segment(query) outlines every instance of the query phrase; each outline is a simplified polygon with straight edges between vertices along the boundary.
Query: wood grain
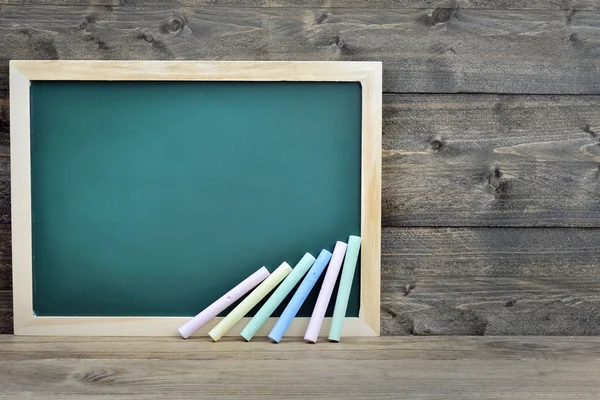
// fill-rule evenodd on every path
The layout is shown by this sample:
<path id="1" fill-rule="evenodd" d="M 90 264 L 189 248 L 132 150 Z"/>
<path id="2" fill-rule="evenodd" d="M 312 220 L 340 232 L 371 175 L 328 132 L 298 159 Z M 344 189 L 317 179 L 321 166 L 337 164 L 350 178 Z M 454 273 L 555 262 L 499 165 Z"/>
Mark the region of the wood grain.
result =
<path id="1" fill-rule="evenodd" d="M 547 226 L 598 227 L 600 223 L 600 204 L 597 200 L 600 187 L 600 96 L 424 95 L 389 95 L 384 95 L 383 146 L 384 150 L 382 207 L 384 226 Z M 10 222 L 10 188 L 8 159 L 0 156 L 0 221 Z M 6 240 L 2 245 L 2 254 L 10 250 L 10 243 Z"/>
<path id="2" fill-rule="evenodd" d="M 344 399 L 376 398 L 387 399 L 396 397 L 439 399 L 597 399 L 600 389 L 597 371 L 600 366 L 600 347 L 596 338 L 380 338 L 310 345 L 296 341 L 274 345 L 270 343 L 229 341 L 216 344 L 199 341 L 167 340 L 140 340 L 56 338 L 28 339 L 1 337 L 0 345 L 0 398 L 20 399 L 35 398 L 64 398 L 165 399 L 197 398 L 250 399 L 311 398 Z"/>
<path id="3" fill-rule="evenodd" d="M 177 336 L 177 328 L 188 320 L 184 317 L 85 317 L 62 317 L 48 316 L 40 319 L 34 314 L 33 297 L 33 272 L 30 137 L 30 81 L 42 80 L 129 81 L 177 81 L 181 80 L 234 81 L 343 81 L 358 82 L 362 85 L 361 228 L 362 245 L 361 254 L 360 312 L 358 318 L 347 318 L 342 331 L 343 336 L 380 336 L 380 289 L 381 165 L 382 67 L 380 62 L 330 62 L 190 61 L 43 61 L 11 60 L 10 65 L 10 114 L 12 118 L 10 156 L 10 166 L 12 218 L 12 258 L 14 262 L 13 275 L 13 308 L 14 334 L 20 335 L 133 336 Z M 304 336 L 308 318 L 295 318 L 286 332 L 288 336 Z M 229 326 L 227 335 L 237 335 L 250 318 L 240 318 L 240 323 Z M 214 325 L 224 318 L 215 318 L 198 330 L 198 334 L 213 333 Z M 268 322 L 256 333 L 260 336 L 266 335 L 277 319 L 269 318 Z M 329 329 L 330 318 L 326 318 L 321 329 L 322 333 Z M 216 342 L 221 336 L 212 334 Z"/>
<path id="4" fill-rule="evenodd" d="M 382 65 L 378 64 L 376 69 L 372 70 L 367 78 L 361 81 L 362 89 L 361 165 L 361 218 L 360 279 L 360 297 L 359 318 L 363 319 L 376 336 L 380 336 L 380 308 L 381 232 L 382 152 Z"/>
<path id="5" fill-rule="evenodd" d="M 13 333 L 12 302 L 12 289 L 11 248 L 10 225 L 6 224 L 0 224 L 0 334 L 4 334 Z M 5 209 L 1 211 L 0 218 L 6 211 Z M 10 212 L 10 205 L 8 205 L 8 212 Z M 1 182 L 7 182 L 4 178 Z"/>
<path id="6" fill-rule="evenodd" d="M 12 270 L 10 260 L 4 259 L 0 265 L 0 290 L 12 290 Z M 2 238 L 1 241 L 2 245 L 6 246 L 6 245 L 10 246 L 10 238 Z"/>
<path id="7" fill-rule="evenodd" d="M 597 244 L 600 239 L 600 230 L 592 229 L 456 228 L 384 228 L 382 234 L 382 334 L 393 335 L 411 334 L 426 335 L 600 335 L 600 295 L 597 288 L 600 277 L 600 251 Z"/>
<path id="8" fill-rule="evenodd" d="M 442 337 L 389 337 L 347 338 L 338 343 L 324 341 L 309 345 L 300 338 L 292 339 L 284 337 L 280 344 L 273 344 L 265 338 L 248 342 L 227 337 L 217 344 L 207 339 L 192 338 L 187 340 L 179 338 L 121 338 L 99 337 L 18 337 L 10 335 L 0 335 L 0 359 L 4 361 L 39 361 L 57 359 L 72 360 L 83 359 L 116 360 L 221 360 L 242 361 L 253 360 L 264 361 L 301 358 L 314 361 L 331 360 L 390 360 L 413 359 L 452 360 L 457 358 L 475 360 L 482 359 L 511 361 L 522 360 L 552 359 L 556 357 L 572 357 L 583 359 L 587 356 L 596 358 L 600 353 L 600 342 L 597 338 L 583 337 L 474 337 L 470 336 Z"/>
<path id="9" fill-rule="evenodd" d="M 385 95 L 384 99 L 383 152 L 383 226 L 568 226 L 599 227 L 600 221 L 600 96 L 523 96 L 501 95 Z"/>
<path id="10" fill-rule="evenodd" d="M 384 60 L 383 179 L 383 226 L 382 239 L 382 334 L 521 334 L 600 335 L 598 288 L 598 229 L 565 229 L 565 227 L 598 227 L 600 167 L 598 142 L 600 78 L 600 3 L 596 0 L 459 0 L 452 2 L 431 0 L 344 0 L 334 3 L 318 0 L 285 2 L 278 0 L 179 1 L 67 0 L 0 0 L 0 175 L 0 332 L 12 333 L 9 178 L 8 59 L 269 60 Z M 428 398 L 599 398 L 598 388 L 576 380 L 599 367 L 553 360 L 559 350 L 571 355 L 591 353 L 597 358 L 597 349 L 578 345 L 582 339 L 560 339 L 564 347 L 556 348 L 543 338 L 523 342 L 507 338 L 482 342 L 491 354 L 478 345 L 467 354 L 482 365 L 444 367 L 446 375 L 457 379 L 435 386 L 428 380 L 406 385 L 412 365 L 396 364 L 384 370 L 362 365 L 380 372 L 381 385 L 369 394 L 389 398 L 385 390 Z M 29 366 L 43 378 L 34 389 L 28 379 L 10 381 L 20 397 L 76 396 L 91 389 L 98 397 L 111 390 L 123 398 L 154 396 L 142 384 L 127 392 L 126 386 L 106 389 L 107 380 L 131 377 L 133 381 L 147 383 L 143 376 L 168 376 L 149 386 L 163 388 L 174 398 L 195 389 L 195 376 L 178 386 L 168 383 L 170 365 L 132 363 L 114 378 L 92 373 L 110 365 L 61 362 L 54 371 L 44 358 L 95 357 L 85 352 L 94 339 L 67 350 L 70 341 L 49 342 L 37 360 L 30 359 L 40 341 L 27 352 L 23 348 L 11 358 L 28 357 Z M 429 355 L 460 360 L 467 352 L 455 342 L 414 340 L 402 351 L 388 353 L 397 360 L 416 357 L 435 342 L 446 346 Z M 104 342 L 106 351 L 98 351 L 98 358 L 122 358 L 108 355 L 113 348 L 133 358 L 159 358 L 160 351 L 132 350 L 132 342 Z M 513 360 L 530 355 L 534 361 L 545 356 L 542 365 L 525 364 L 539 375 L 522 381 L 491 381 L 497 377 L 518 377 Z M 368 357 L 371 352 L 311 351 L 309 346 L 298 357 Z M 178 342 L 172 345 L 183 352 L 180 357 L 208 357 L 191 342 L 185 346 Z M 224 357 L 256 357 L 256 351 L 220 352 L 217 346 L 214 351 Z M 337 390 L 353 389 L 358 398 L 360 389 L 344 375 Z M 575 380 L 555 376 L 562 367 L 578 374 Z M 504 365 L 485 364 L 492 357 L 509 357 Z M 415 374 L 428 375 L 423 364 L 417 364 Z M 387 342 L 377 358 L 395 347 Z M 454 92 L 497 93 L 509 94 L 458 94 Z M 93 379 L 73 378 L 84 372 Z M 171 349 L 164 341 L 154 345 Z"/>
<path id="11" fill-rule="evenodd" d="M 30 81 L 68 81 L 72 80 L 83 81 L 263 81 L 304 81 L 361 82 L 366 92 L 370 90 L 374 80 L 370 75 L 377 74 L 377 88 L 381 88 L 381 71 L 382 67 L 380 62 L 349 62 L 303 61 L 290 62 L 284 61 L 158 61 L 148 60 L 144 61 L 82 60 L 12 60 L 10 63 L 11 73 L 18 77 L 20 73 L 28 85 L 22 89 L 17 82 L 14 92 L 25 92 L 28 86 Z M 381 121 L 381 113 L 376 105 L 381 103 L 381 92 L 379 89 L 379 101 L 374 104 L 378 111 L 372 113 L 374 118 Z M 17 108 L 13 114 L 19 114 L 22 108 Z M 382 131 L 379 123 L 377 131 Z M 14 95 L 10 98 L 14 104 Z M 20 137 L 19 131 L 16 137 Z"/>
<path id="12" fill-rule="evenodd" d="M 177 0 L 177 6 L 218 6 L 241 7 L 276 7 L 293 8 L 316 7 L 358 8 L 399 9 L 405 8 L 414 9 L 429 9 L 435 7 L 474 9 L 517 10 L 596 10 L 600 8 L 597 0 L 382 0 L 374 2 L 367 0 L 338 0 L 334 2 L 323 0 L 223 0 Z M 0 4 L 19 5 L 32 5 L 91 6 L 150 6 L 170 8 L 175 3 L 171 0 L 37 0 L 0 0 Z"/>
<path id="13" fill-rule="evenodd" d="M 6 290 L 0 290 L 0 334 L 12 334 L 13 332 L 12 304 L 12 291 Z"/>
<path id="14" fill-rule="evenodd" d="M 384 96 L 383 140 L 384 153 L 383 176 L 383 225 L 388 226 L 577 226 L 597 227 L 600 222 L 600 205 L 597 200 L 600 189 L 600 96 L 421 95 L 388 95 Z M 10 222 L 10 187 L 8 158 L 0 156 L 0 222 Z M 0 241 L 0 255 L 10 251 L 10 237 L 2 236 L 7 241 Z M 3 147 L 8 152 L 8 138 Z"/>
<path id="15" fill-rule="evenodd" d="M 10 244 L 10 236 L 11 232 L 10 225 L 10 200 L 11 196 L 10 173 L 9 144 L 8 134 L 6 134 L 6 141 L 1 139 L 4 135 L 3 127 L 0 126 L 0 244 L 0 258 L 0 266 L 4 263 L 6 256 L 10 254 L 10 245 L 6 246 L 4 239 L 8 239 Z M 6 128 L 8 131 L 8 126 Z"/>
<path id="16" fill-rule="evenodd" d="M 384 92 L 446 93 L 469 92 L 567 94 L 600 94 L 600 16 L 597 12 L 541 11 L 457 10 L 451 12 L 411 9 L 394 11 L 374 9 L 318 9 L 198 7 L 154 8 L 108 7 L 6 6 L 0 10 L 0 31 L 4 39 L 0 45 L 0 89 L 6 91 L 6 59 L 104 59 L 167 60 L 176 59 L 199 60 L 371 60 L 384 62 Z"/>
<path id="17" fill-rule="evenodd" d="M 12 262 L 11 251 L 11 241 L 10 224 L 0 224 L 0 291 L 5 290 L 12 290 L 12 273 L 11 266 Z M 8 182 L 5 180 L 0 180 L 0 185 L 5 182 Z M 5 207 L 10 211 L 10 203 Z M 0 216 L 6 211 L 0 211 Z"/>
<path id="18" fill-rule="evenodd" d="M 597 246 L 600 236 L 600 229 L 452 228 L 385 228 L 382 232 L 382 335 L 416 335 L 458 335 L 600 335 L 600 297 L 597 288 L 600 277 L 600 251 Z M 0 292 L 0 321 L 11 321 L 12 297 L 9 292 Z M 5 323 L 3 332 L 11 333 L 13 328 Z"/>

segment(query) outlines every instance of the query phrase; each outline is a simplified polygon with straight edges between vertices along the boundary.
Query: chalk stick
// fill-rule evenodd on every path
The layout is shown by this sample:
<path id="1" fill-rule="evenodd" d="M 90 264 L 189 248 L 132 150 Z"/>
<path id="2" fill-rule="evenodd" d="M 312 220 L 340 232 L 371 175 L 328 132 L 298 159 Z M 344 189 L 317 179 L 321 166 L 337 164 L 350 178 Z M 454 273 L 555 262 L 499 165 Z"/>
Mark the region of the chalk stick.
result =
<path id="1" fill-rule="evenodd" d="M 334 287 L 338 277 L 339 273 L 347 248 L 347 244 L 343 242 L 338 241 L 336 245 L 322 285 L 304 338 L 307 342 L 316 343 L 327 308 L 329 304 Z"/>
<path id="2" fill-rule="evenodd" d="M 278 343 L 284 335 L 290 324 L 316 283 L 316 282 L 326 267 L 332 255 L 329 251 L 323 249 L 318 257 L 283 312 L 268 336 L 271 340 Z"/>
<path id="3" fill-rule="evenodd" d="M 291 272 L 269 298 L 266 302 L 249 322 L 241 332 L 241 336 L 250 341 L 256 333 L 264 324 L 276 309 L 297 284 L 306 273 L 316 260 L 311 254 L 306 253 L 300 261 L 296 265 Z"/>
<path id="4" fill-rule="evenodd" d="M 353 280 L 361 244 L 361 238 L 357 236 L 350 236 L 349 238 L 345 260 L 343 266 L 335 305 L 329 334 L 328 339 L 331 341 L 337 341 L 339 342 L 344 321 Z"/>
<path id="5" fill-rule="evenodd" d="M 254 307 L 278 285 L 293 269 L 284 261 L 280 266 L 255 289 L 223 319 L 209 332 L 209 336 L 216 342 L 223 336 L 249 312 Z"/>
<path id="6" fill-rule="evenodd" d="M 270 272 L 263 266 L 220 298 L 214 302 L 201 312 L 185 324 L 178 329 L 181 335 L 186 339 L 207 322 L 216 316 L 268 277 Z"/>

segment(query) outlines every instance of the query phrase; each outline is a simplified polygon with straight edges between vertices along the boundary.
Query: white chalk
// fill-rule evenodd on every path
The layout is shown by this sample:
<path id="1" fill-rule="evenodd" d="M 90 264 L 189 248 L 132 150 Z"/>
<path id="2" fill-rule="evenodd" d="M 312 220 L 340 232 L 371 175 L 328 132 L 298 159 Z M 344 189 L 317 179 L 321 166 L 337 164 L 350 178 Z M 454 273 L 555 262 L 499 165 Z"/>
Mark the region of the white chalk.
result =
<path id="1" fill-rule="evenodd" d="M 327 308 L 330 301 L 339 272 L 346 253 L 347 245 L 346 243 L 338 241 L 336 245 L 323 282 L 304 338 L 307 342 L 316 343 Z"/>
<path id="2" fill-rule="evenodd" d="M 232 289 L 178 329 L 181 335 L 186 339 L 207 322 L 216 316 L 256 286 L 270 275 L 267 269 L 263 266 L 239 284 Z"/>

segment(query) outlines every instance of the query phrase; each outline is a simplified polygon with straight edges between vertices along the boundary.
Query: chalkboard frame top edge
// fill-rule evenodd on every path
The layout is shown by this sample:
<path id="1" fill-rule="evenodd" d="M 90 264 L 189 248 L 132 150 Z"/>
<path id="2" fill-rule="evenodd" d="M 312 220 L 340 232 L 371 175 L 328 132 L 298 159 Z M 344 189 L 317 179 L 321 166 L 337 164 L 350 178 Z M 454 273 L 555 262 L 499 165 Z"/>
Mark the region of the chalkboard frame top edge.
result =
<path id="1" fill-rule="evenodd" d="M 33 301 L 31 193 L 30 118 L 30 81 L 226 81 L 285 82 L 359 82 L 362 88 L 361 145 L 361 234 L 362 238 L 360 284 L 360 305 L 358 318 L 347 318 L 343 336 L 378 336 L 380 332 L 381 188 L 382 62 L 346 61 L 155 61 L 11 60 L 9 68 L 10 83 L 11 151 L 11 174 L 14 330 L 16 335 L 135 336 L 176 336 L 177 330 L 171 326 L 181 318 L 167 317 L 36 317 L 33 311 Z M 291 336 L 301 336 L 309 319 L 297 318 Z M 322 329 L 326 329 L 329 319 L 326 319 Z"/>
<path id="2" fill-rule="evenodd" d="M 28 80 L 35 80 L 130 81 L 273 81 L 307 81 L 360 82 L 369 85 L 371 79 L 382 72 L 382 62 L 372 61 L 142 61 L 74 60 L 10 60 L 10 73 L 18 73 Z"/>

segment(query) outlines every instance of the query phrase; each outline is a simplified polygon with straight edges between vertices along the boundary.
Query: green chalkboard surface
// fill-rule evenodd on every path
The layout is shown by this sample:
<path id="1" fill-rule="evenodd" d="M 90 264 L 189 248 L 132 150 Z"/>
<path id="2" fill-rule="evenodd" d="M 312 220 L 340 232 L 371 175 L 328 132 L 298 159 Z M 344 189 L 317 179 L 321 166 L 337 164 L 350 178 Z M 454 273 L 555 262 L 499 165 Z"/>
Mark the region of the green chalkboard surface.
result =
<path id="1" fill-rule="evenodd" d="M 264 264 L 271 272 L 284 260 L 293 266 L 307 250 L 316 257 L 322 248 L 333 249 L 336 240 L 346 241 L 349 234 L 360 235 L 361 88 L 359 83 L 283 82 L 31 82 L 31 144 L 33 239 L 33 278 L 34 310 L 37 316 L 193 316 Z M 357 271 L 347 315 L 357 317 L 359 304 L 359 275 Z M 298 315 L 310 316 L 320 286 L 319 282 Z"/>

